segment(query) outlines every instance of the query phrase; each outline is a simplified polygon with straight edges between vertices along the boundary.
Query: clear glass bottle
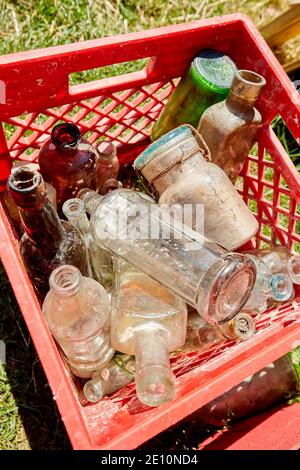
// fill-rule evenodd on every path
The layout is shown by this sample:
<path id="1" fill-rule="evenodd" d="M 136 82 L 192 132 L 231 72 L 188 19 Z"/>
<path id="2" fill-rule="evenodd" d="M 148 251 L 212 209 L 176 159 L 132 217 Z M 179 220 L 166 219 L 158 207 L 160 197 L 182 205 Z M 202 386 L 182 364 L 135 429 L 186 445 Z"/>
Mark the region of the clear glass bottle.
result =
<path id="1" fill-rule="evenodd" d="M 112 258 L 110 252 L 97 246 L 93 238 L 90 228 L 90 222 L 86 213 L 83 201 L 78 198 L 73 198 L 66 201 L 63 205 L 62 210 L 71 225 L 79 229 L 83 236 L 88 250 L 91 269 L 91 276 L 93 277 L 106 288 L 112 287 Z"/>
<path id="2" fill-rule="evenodd" d="M 250 310 L 259 312 L 264 311 L 267 307 L 269 302 L 275 301 L 276 302 L 283 302 L 291 299 L 294 295 L 294 290 L 292 282 L 289 276 L 284 273 L 279 273 L 273 274 L 263 259 L 258 258 L 252 255 L 250 255 L 255 263 L 256 264 L 257 272 L 256 280 L 251 294 L 243 309 L 246 310 Z"/>
<path id="3" fill-rule="evenodd" d="M 196 127 L 203 112 L 211 105 L 225 99 L 228 95 L 233 77 L 237 69 L 234 63 L 229 57 L 218 51 L 210 49 L 206 49 L 199 52 L 193 60 L 187 72 L 181 79 L 179 83 L 168 100 L 152 130 L 151 139 L 153 141 L 180 125 L 185 123 L 190 124 Z"/>
<path id="4" fill-rule="evenodd" d="M 206 322 L 198 315 L 196 311 L 191 312 L 189 311 L 187 326 L 187 334 L 186 343 L 184 349 L 189 349 L 203 352 L 209 349 L 213 346 L 221 343 L 228 339 L 234 339 L 243 341 L 247 340 L 253 336 L 255 332 L 255 322 L 251 315 L 243 312 L 239 313 L 232 319 L 218 326 L 211 325 Z"/>
<path id="5" fill-rule="evenodd" d="M 102 189 L 107 180 L 113 179 L 117 179 L 120 165 L 116 152 L 116 148 L 110 140 L 104 140 L 99 143 L 97 147 L 98 152 L 99 156 L 99 161 L 97 169 L 97 189 L 100 193 Z"/>
<path id="6" fill-rule="evenodd" d="M 172 399 L 175 391 L 175 379 L 170 368 L 169 353 L 183 346 L 186 334 L 187 310 L 182 300 L 145 274 L 140 272 L 121 259 L 115 257 L 114 264 L 114 285 L 112 299 L 112 320 L 111 339 L 112 345 L 115 349 L 124 353 L 134 355 L 136 362 L 136 389 L 139 400 L 143 403 L 150 406 L 158 406 Z"/>
<path id="7" fill-rule="evenodd" d="M 88 254 L 84 241 L 79 231 L 68 223 L 60 220 L 53 206 L 47 197 L 45 185 L 40 174 L 25 167 L 20 167 L 13 172 L 9 179 L 9 186 L 12 197 L 19 210 L 22 225 L 25 232 L 20 240 L 20 251 L 26 268 L 34 287 L 39 300 L 43 300 L 48 290 L 48 282 L 49 276 L 53 269 L 63 264 L 71 264 L 77 267 L 83 275 L 89 275 Z"/>
<path id="8" fill-rule="evenodd" d="M 86 382 L 83 388 L 84 397 L 91 403 L 97 403 L 105 396 L 115 392 L 119 390 L 133 381 L 135 377 L 135 361 L 133 356 L 122 354 L 117 354 L 103 370 L 93 373 L 92 379 Z"/>
<path id="9" fill-rule="evenodd" d="M 205 238 L 185 225 L 180 224 L 176 219 L 171 219 L 169 213 L 164 211 L 145 194 L 124 189 L 120 189 L 112 192 L 103 197 L 94 192 L 88 192 L 83 196 L 86 209 L 91 215 L 91 228 L 95 242 L 122 258 L 169 289 L 193 307 L 210 323 L 218 324 L 230 319 L 240 312 L 250 295 L 256 276 L 256 266 L 249 256 L 229 252 L 212 241 Z"/>
<path id="10" fill-rule="evenodd" d="M 110 305 L 108 296 L 104 288 L 97 282 L 90 278 L 82 276 L 76 267 L 69 265 L 65 265 L 57 268 L 51 273 L 49 281 L 50 289 L 43 303 L 42 311 L 51 332 L 65 354 L 70 369 L 74 375 L 83 378 L 90 378 L 95 371 L 100 370 L 110 361 L 114 354 L 114 350 L 110 347 Z"/>
<path id="11" fill-rule="evenodd" d="M 205 146 L 195 134 L 195 130 L 189 126 L 183 125 L 166 134 L 149 146 L 134 162 L 134 167 L 152 184 L 159 195 L 159 204 L 168 205 L 171 209 L 176 211 L 180 219 L 197 231 L 204 232 L 205 237 L 213 240 L 229 250 L 234 250 L 243 245 L 253 237 L 258 229 L 258 222 L 234 187 L 230 180 L 222 169 L 210 161 Z"/>
<path id="12" fill-rule="evenodd" d="M 255 142 L 258 131 L 262 125 L 262 118 L 260 112 L 255 108 L 255 104 L 262 91 L 266 83 L 265 79 L 260 75 L 254 72 L 247 70 L 238 70 L 233 80 L 230 93 L 227 99 L 208 108 L 203 114 L 199 123 L 198 130 L 207 144 L 211 152 L 212 161 L 222 168 L 233 182 L 240 173 L 251 149 Z"/>
<path id="13" fill-rule="evenodd" d="M 273 274 L 279 273 L 279 272 L 283 273 L 288 274 L 293 284 L 300 285 L 300 255 L 291 255 L 288 249 L 284 246 L 275 246 L 272 247 L 247 251 L 248 254 L 256 256 L 262 259 L 269 268 Z"/>
<path id="14" fill-rule="evenodd" d="M 59 213 L 64 202 L 68 199 L 75 197 L 76 193 L 82 188 L 88 187 L 94 189 L 98 188 L 96 179 L 99 157 L 96 149 L 85 139 L 81 137 L 80 129 L 75 124 L 69 123 L 63 123 L 55 126 L 51 132 L 51 137 L 42 147 L 39 154 L 39 161 L 40 171 L 45 181 L 52 184 L 55 188 L 57 192 L 57 204 Z"/>

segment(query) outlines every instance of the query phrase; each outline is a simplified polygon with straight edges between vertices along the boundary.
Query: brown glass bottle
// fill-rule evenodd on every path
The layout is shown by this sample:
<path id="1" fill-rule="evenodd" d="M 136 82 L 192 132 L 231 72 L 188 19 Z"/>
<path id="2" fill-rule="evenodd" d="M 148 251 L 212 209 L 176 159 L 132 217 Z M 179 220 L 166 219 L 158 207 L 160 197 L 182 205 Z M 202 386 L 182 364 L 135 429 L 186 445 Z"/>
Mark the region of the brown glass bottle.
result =
<path id="1" fill-rule="evenodd" d="M 233 182 L 242 170 L 245 161 L 252 147 L 255 142 L 258 131 L 262 125 L 262 118 L 259 112 L 254 106 L 266 82 L 262 76 L 254 72 L 247 70 L 239 70 L 236 73 L 231 86 L 230 94 L 226 100 L 213 105 L 204 112 L 199 122 L 198 130 L 208 146 L 211 153 L 212 161 L 221 167 Z"/>
<path id="2" fill-rule="evenodd" d="M 79 231 L 68 223 L 60 220 L 56 211 L 46 195 L 45 184 L 40 174 L 25 167 L 13 171 L 9 179 L 9 188 L 14 201 L 18 207 L 24 232 L 20 242 L 20 250 L 25 266 L 33 284 L 39 300 L 43 300 L 48 290 L 48 280 L 51 273 L 58 265 L 69 264 L 76 266 L 81 272 L 84 277 L 89 275 L 87 250 L 83 239 Z"/>
<path id="3" fill-rule="evenodd" d="M 51 137 L 42 147 L 39 154 L 39 161 L 40 171 L 45 181 L 52 184 L 55 188 L 57 192 L 57 206 L 60 214 L 62 204 L 69 198 L 73 198 L 80 189 L 85 188 L 97 189 L 97 168 L 99 160 L 97 150 L 85 139 L 81 137 L 80 130 L 75 124 L 69 123 L 63 123 L 56 126 L 52 129 Z"/>

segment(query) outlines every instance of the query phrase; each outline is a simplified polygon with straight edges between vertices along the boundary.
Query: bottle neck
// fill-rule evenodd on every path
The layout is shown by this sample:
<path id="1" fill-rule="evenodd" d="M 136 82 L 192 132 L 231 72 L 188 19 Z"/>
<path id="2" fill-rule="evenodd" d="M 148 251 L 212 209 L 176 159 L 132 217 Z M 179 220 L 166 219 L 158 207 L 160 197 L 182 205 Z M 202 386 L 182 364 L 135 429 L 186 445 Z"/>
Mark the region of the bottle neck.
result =
<path id="1" fill-rule="evenodd" d="M 135 331 L 135 347 L 136 369 L 136 388 L 138 397 L 141 402 L 149 406 L 158 406 L 172 399 L 175 391 L 175 383 L 174 376 L 170 368 L 168 349 L 168 345 L 167 332 L 159 328 L 144 328 Z"/>
<path id="2" fill-rule="evenodd" d="M 228 106 L 233 108 L 239 111 L 245 111 L 253 109 L 262 91 L 262 90 L 266 83 L 265 79 L 260 75 L 254 72 L 247 70 L 238 70 L 235 75 L 232 82 L 231 89 L 230 93 L 226 101 Z"/>
<path id="3" fill-rule="evenodd" d="M 104 196 L 99 195 L 96 191 L 91 190 L 87 188 L 84 188 L 77 193 L 77 197 L 81 199 L 83 201 L 85 210 L 90 216 L 92 213 L 101 202 Z"/>
<path id="4" fill-rule="evenodd" d="M 253 110 L 254 106 L 255 106 L 256 100 L 253 101 L 245 99 L 239 96 L 238 96 L 231 92 L 227 98 L 226 103 L 228 107 L 231 111 L 233 110 L 238 113 L 248 112 Z"/>
<path id="5" fill-rule="evenodd" d="M 77 148 L 81 139 L 80 129 L 75 124 L 69 123 L 62 123 L 64 124 L 59 124 L 55 126 L 52 130 L 51 135 L 51 140 L 53 144 L 59 152 L 63 152 L 67 155 L 72 154 L 77 151 Z"/>
<path id="6" fill-rule="evenodd" d="M 64 229 L 57 213 L 51 203 L 47 200 L 42 208 L 41 207 L 35 208 L 19 208 L 22 225 L 26 234 L 32 242 L 39 246 L 40 250 L 55 251 L 58 249 L 64 234 Z"/>
<path id="7" fill-rule="evenodd" d="M 32 242 L 39 246 L 39 249 L 46 251 L 56 250 L 60 244 L 64 233 L 64 229 L 56 211 L 48 199 L 46 193 L 45 184 L 40 174 L 36 171 L 24 166 L 13 171 L 9 179 L 9 187 L 11 195 L 19 210 L 22 224 L 27 235 Z"/>
<path id="8" fill-rule="evenodd" d="M 57 295 L 63 297 L 72 297 L 80 293 L 80 290 L 82 282 L 82 276 L 78 268 L 74 266 L 68 265 L 64 265 L 55 269 L 51 274 L 49 280 L 50 289 Z"/>
<path id="9" fill-rule="evenodd" d="M 72 226 L 76 227 L 81 232 L 83 236 L 87 237 L 90 233 L 90 224 L 86 214 L 85 208 L 84 204 L 82 200 L 78 198 L 74 198 L 66 201 L 63 205 L 62 210 L 64 214 Z"/>

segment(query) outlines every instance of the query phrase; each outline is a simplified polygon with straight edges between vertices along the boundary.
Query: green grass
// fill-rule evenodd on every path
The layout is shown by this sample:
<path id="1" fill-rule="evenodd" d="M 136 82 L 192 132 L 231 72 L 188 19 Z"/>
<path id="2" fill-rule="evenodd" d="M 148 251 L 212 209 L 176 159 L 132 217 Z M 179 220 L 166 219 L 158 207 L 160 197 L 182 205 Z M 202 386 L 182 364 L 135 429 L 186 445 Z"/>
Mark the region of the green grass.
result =
<path id="1" fill-rule="evenodd" d="M 107 0 L 22 0 L 16 1 L 0 0 L 0 54 L 4 54 L 79 41 L 194 20 L 238 11 L 248 13 L 258 25 L 267 21 L 286 6 L 287 1 L 251 0 L 204 1 L 196 0 Z M 5 341 L 7 348 L 7 366 L 0 365 L 0 449 L 68 449 L 70 445 L 53 398 L 26 327 L 3 269 L 0 266 L 0 340 Z M 200 439 L 199 433 L 191 435 L 185 424 L 166 432 L 163 437 L 156 438 L 152 445 L 167 449 L 184 449 L 196 447 Z M 71 77 L 73 83 L 84 80 L 90 80 L 113 74 L 124 73 L 132 70 L 133 64 L 121 64 L 113 69 L 96 70 Z M 286 134 L 282 130 L 282 141 L 285 145 Z M 142 65 L 136 63 L 134 67 Z"/>

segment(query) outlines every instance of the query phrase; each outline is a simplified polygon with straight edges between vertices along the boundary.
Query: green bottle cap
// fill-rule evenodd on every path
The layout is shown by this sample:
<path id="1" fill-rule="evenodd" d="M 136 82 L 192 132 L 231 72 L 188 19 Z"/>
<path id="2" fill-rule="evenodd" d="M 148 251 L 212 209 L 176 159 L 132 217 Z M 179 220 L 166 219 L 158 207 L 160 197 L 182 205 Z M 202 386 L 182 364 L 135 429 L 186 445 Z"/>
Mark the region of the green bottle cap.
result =
<path id="1" fill-rule="evenodd" d="M 210 49 L 206 49 L 199 52 L 192 62 L 189 71 L 189 73 L 196 85 L 201 88 L 204 87 L 215 93 L 227 95 L 229 91 L 234 76 L 237 70 L 237 67 L 230 57 L 218 51 Z"/>
<path id="2" fill-rule="evenodd" d="M 162 153 L 163 150 L 170 145 L 174 145 L 182 140 L 192 136 L 194 136 L 190 127 L 185 125 L 181 125 L 173 130 L 168 132 L 148 146 L 135 160 L 133 164 L 134 168 L 135 168 L 141 171 L 148 163 Z"/>

